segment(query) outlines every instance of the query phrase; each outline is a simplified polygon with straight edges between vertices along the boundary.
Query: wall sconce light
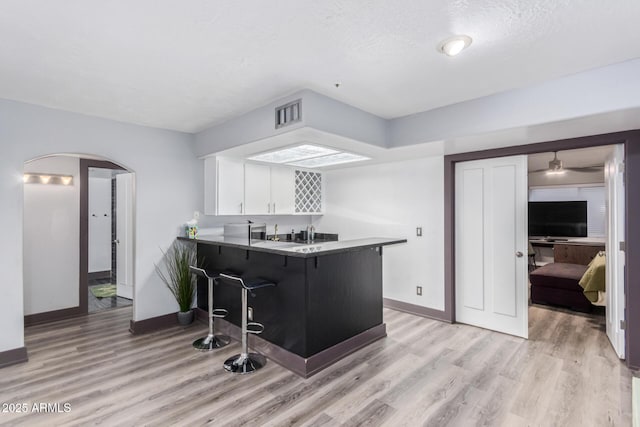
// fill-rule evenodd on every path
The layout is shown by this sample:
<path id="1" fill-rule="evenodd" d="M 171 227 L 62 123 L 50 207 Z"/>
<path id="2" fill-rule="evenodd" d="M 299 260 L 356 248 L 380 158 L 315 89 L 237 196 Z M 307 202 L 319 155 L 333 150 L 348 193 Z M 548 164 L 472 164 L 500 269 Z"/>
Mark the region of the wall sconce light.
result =
<path id="1" fill-rule="evenodd" d="M 44 174 L 38 173 L 25 173 L 23 177 L 23 182 L 26 184 L 38 184 L 61 185 L 68 186 L 73 185 L 73 176 L 69 175 Z"/>

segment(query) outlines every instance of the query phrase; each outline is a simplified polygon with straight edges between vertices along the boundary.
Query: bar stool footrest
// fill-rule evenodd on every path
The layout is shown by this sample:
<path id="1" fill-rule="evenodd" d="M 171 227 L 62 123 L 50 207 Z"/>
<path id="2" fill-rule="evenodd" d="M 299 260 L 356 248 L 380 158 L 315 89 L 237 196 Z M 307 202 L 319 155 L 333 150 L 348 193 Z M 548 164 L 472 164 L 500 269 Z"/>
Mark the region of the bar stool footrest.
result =
<path id="1" fill-rule="evenodd" d="M 223 318 L 227 316 L 228 315 L 228 311 L 227 309 L 219 308 L 214 308 L 212 311 L 212 316 L 215 318 Z"/>
<path id="2" fill-rule="evenodd" d="M 261 334 L 264 330 L 265 329 L 263 324 L 256 322 L 248 322 L 247 325 L 247 333 L 254 334 Z"/>

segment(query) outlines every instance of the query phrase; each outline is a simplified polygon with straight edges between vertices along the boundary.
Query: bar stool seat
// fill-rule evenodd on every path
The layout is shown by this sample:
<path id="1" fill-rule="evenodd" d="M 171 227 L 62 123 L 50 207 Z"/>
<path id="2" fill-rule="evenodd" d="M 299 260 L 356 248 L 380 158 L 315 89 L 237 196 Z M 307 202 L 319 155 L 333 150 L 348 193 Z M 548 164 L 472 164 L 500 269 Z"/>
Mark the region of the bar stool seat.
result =
<path id="1" fill-rule="evenodd" d="M 246 278 L 230 273 L 220 273 L 218 277 L 219 281 L 226 283 L 232 286 L 240 287 L 242 292 L 242 326 L 241 330 L 242 346 L 241 353 L 233 356 L 225 361 L 223 367 L 230 372 L 240 374 L 247 374 L 255 371 L 265 366 L 267 362 L 263 355 L 256 353 L 249 353 L 248 346 L 248 334 L 258 334 L 263 332 L 265 326 L 260 323 L 248 321 L 248 294 L 250 291 L 254 297 L 253 291 L 263 288 L 276 286 L 276 284 L 268 280 L 260 278 Z"/>
<path id="2" fill-rule="evenodd" d="M 228 314 L 228 310 L 220 308 L 218 309 L 213 308 L 213 290 L 216 279 L 219 273 L 211 270 L 206 270 L 202 268 L 194 266 L 190 266 L 190 271 L 194 274 L 208 279 L 208 312 L 209 328 L 208 335 L 198 339 L 193 342 L 193 347 L 202 351 L 208 351 L 223 347 L 230 343 L 230 338 L 225 335 L 214 335 L 213 323 L 215 318 L 224 318 Z"/>

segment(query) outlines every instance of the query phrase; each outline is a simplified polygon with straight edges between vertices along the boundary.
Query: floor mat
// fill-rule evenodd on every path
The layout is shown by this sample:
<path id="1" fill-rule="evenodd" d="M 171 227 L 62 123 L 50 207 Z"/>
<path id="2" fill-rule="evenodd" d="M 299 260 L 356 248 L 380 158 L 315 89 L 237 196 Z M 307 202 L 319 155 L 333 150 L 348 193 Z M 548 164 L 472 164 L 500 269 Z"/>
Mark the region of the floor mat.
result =
<path id="1" fill-rule="evenodd" d="M 90 290 L 93 295 L 98 298 L 102 298 L 115 297 L 116 295 L 116 284 L 104 284 L 102 285 L 90 286 Z"/>

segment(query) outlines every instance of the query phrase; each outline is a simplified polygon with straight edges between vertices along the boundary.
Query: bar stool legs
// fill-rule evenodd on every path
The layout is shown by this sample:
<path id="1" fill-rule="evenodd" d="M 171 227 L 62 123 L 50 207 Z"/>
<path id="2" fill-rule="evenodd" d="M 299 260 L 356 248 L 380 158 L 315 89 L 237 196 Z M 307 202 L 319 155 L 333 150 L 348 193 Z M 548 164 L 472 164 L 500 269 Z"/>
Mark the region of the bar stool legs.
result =
<path id="1" fill-rule="evenodd" d="M 223 367 L 230 372 L 240 374 L 245 374 L 253 372 L 265 366 L 267 362 L 265 357 L 259 354 L 248 352 L 248 333 L 259 334 L 264 330 L 264 326 L 256 322 L 248 322 L 248 291 L 243 286 L 242 291 L 242 344 L 241 353 L 233 356 L 225 361 Z"/>
<path id="2" fill-rule="evenodd" d="M 207 276 L 208 280 L 208 310 L 209 330 L 207 336 L 196 340 L 193 343 L 193 347 L 199 350 L 204 351 L 212 350 L 226 346 L 230 342 L 230 338 L 225 335 L 214 335 L 213 322 L 215 317 L 221 318 L 226 316 L 229 313 L 224 309 L 213 309 L 213 292 L 214 278 Z"/>

